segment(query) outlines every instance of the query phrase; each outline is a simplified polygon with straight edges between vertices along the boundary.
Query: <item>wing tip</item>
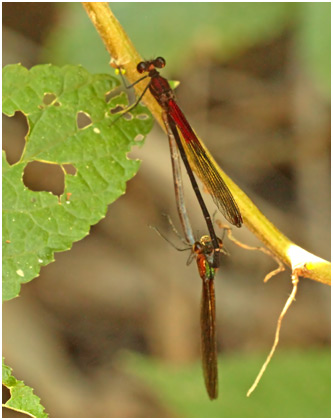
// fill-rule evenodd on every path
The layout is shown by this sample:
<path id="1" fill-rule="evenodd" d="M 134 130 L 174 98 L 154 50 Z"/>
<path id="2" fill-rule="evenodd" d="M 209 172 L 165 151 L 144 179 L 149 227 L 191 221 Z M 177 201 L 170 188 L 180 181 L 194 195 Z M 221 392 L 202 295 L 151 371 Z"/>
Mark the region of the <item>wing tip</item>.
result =
<path id="1" fill-rule="evenodd" d="M 233 225 L 234 225 L 239 228 L 242 227 L 243 221 L 241 214 L 239 214 L 235 216 L 234 217 L 232 221 Z"/>

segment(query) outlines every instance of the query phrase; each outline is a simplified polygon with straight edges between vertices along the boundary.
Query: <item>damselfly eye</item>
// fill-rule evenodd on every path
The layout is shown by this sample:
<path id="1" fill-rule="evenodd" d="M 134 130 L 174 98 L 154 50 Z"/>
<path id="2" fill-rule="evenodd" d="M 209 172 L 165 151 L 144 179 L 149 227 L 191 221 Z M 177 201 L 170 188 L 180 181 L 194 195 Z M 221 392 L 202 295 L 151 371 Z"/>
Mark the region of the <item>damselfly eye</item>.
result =
<path id="1" fill-rule="evenodd" d="M 193 245 L 192 249 L 194 253 L 198 254 L 199 253 L 202 251 L 202 246 L 200 242 L 198 241 L 196 241 Z"/>
<path id="2" fill-rule="evenodd" d="M 137 66 L 137 70 L 140 74 L 147 71 L 147 67 L 146 62 L 140 62 Z"/>
<path id="3" fill-rule="evenodd" d="M 155 67 L 160 68 L 161 68 L 165 67 L 166 63 L 164 58 L 162 57 L 157 57 L 154 61 L 154 63 Z"/>

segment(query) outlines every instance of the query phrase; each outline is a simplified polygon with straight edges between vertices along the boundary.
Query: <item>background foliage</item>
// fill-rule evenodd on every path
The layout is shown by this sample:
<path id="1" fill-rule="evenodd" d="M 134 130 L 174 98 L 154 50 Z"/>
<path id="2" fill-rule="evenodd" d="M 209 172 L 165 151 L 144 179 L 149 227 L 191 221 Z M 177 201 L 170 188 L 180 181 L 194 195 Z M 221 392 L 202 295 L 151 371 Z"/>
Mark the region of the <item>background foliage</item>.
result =
<path id="1" fill-rule="evenodd" d="M 176 218 L 167 143 L 164 134 L 157 129 L 139 152 L 135 147 L 129 156 L 143 159 L 139 173 L 127 186 L 126 195 L 109 207 L 108 217 L 93 228 L 89 237 L 75 245 L 70 252 L 56 254 L 56 263 L 43 268 L 40 278 L 23 286 L 20 298 L 6 303 L 4 310 L 4 352 L 16 375 L 34 388 L 53 417 L 131 417 L 192 416 L 203 411 L 217 417 L 252 417 L 303 416 L 324 417 L 330 415 L 329 390 L 330 301 L 328 288 L 305 280 L 301 282 L 297 299 L 284 321 L 279 349 L 255 394 L 249 400 L 244 396 L 271 345 L 277 317 L 291 289 L 289 272 L 263 286 L 261 281 L 273 264 L 263 256 L 239 250 L 226 241 L 230 257 L 224 260 L 216 282 L 221 396 L 215 404 L 210 403 L 205 394 L 199 362 L 199 315 L 200 283 L 195 267 L 185 267 L 186 257 L 176 252 L 148 229 L 149 223 L 167 231 L 161 213 L 166 212 Z M 177 90 L 180 105 L 219 163 L 278 227 L 298 244 L 324 258 L 330 256 L 330 236 L 327 224 L 330 219 L 329 158 L 330 134 L 330 3 L 216 3 L 212 4 L 160 3 L 111 3 L 112 9 L 144 57 L 165 56 L 168 64 L 163 74 L 182 83 Z M 38 62 L 56 65 L 81 64 L 93 73 L 110 73 L 109 58 L 80 4 L 40 3 L 38 8 L 30 4 L 9 3 L 4 6 L 4 63 L 20 63 L 29 68 Z M 34 191 L 62 191 L 63 175 L 42 166 L 28 164 L 23 176 L 25 186 Z M 20 115 L 15 115 L 15 122 L 4 120 L 4 146 L 9 163 L 17 162 L 22 153 L 27 126 Z M 187 197 L 192 223 L 200 236 L 204 227 L 189 187 Z M 244 242 L 256 243 L 250 234 L 244 229 L 233 233 Z M 132 359 L 123 357 L 125 349 L 137 353 Z"/>

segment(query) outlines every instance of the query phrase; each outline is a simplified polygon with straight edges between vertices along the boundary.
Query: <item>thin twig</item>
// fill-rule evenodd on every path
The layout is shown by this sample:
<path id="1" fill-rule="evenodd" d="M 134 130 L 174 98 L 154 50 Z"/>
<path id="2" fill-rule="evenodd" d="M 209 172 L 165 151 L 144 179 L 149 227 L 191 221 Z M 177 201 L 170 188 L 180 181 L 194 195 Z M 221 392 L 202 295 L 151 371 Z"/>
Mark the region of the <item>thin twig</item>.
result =
<path id="1" fill-rule="evenodd" d="M 274 276 L 281 272 L 285 271 L 285 267 L 278 257 L 275 256 L 272 251 L 264 247 L 256 247 L 245 244 L 241 242 L 234 237 L 232 233 L 232 229 L 228 226 L 223 224 L 220 220 L 216 220 L 216 224 L 222 229 L 226 231 L 227 231 L 228 238 L 238 246 L 244 249 L 256 251 L 259 251 L 269 256 L 274 259 L 277 263 L 278 264 L 278 268 L 277 268 L 266 275 L 263 281 L 266 282 Z"/>
<path id="2" fill-rule="evenodd" d="M 285 315 L 292 303 L 295 299 L 297 291 L 299 279 L 297 272 L 297 269 L 292 274 L 292 280 L 293 288 L 291 293 L 278 319 L 274 342 L 271 350 L 267 358 L 260 371 L 253 384 L 250 388 L 247 393 L 248 398 L 255 389 L 260 381 L 267 367 L 270 362 L 277 347 L 279 340 L 280 332 L 282 321 Z"/>

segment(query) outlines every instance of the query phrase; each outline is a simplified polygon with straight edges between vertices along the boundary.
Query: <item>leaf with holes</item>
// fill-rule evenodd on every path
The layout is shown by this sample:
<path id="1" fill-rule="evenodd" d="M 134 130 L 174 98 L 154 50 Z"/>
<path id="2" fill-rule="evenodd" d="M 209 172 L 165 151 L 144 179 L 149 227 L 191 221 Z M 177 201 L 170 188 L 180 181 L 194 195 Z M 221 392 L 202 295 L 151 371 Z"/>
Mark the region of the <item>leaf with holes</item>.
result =
<path id="1" fill-rule="evenodd" d="M 25 385 L 23 381 L 18 380 L 13 376 L 11 374 L 12 369 L 4 364 L 4 360 L 3 359 L 2 370 L 2 377 L 3 385 L 9 389 L 11 398 L 2 405 L 9 409 L 26 414 L 32 417 L 39 418 L 47 418 L 48 416 L 45 412 L 43 407 L 40 403 L 40 398 L 33 394 L 33 389 Z"/>
<path id="2" fill-rule="evenodd" d="M 113 91 L 119 84 L 118 80 L 106 74 L 91 75 L 81 66 L 66 66 L 62 68 L 50 65 L 40 65 L 28 70 L 20 65 L 8 65 L 3 70 L 3 113 L 12 117 L 16 111 L 20 111 L 26 116 L 29 128 L 24 149 L 20 161 L 10 166 L 3 153 L 3 301 L 18 296 L 21 283 L 25 283 L 39 275 L 40 267 L 54 261 L 54 252 L 68 250 L 74 242 L 80 240 L 89 233 L 90 226 L 96 223 L 105 216 L 108 205 L 125 192 L 126 182 L 135 175 L 139 167 L 140 161 L 128 159 L 127 154 L 133 145 L 142 144 L 144 137 L 152 128 L 152 121 L 146 108 L 139 105 L 122 119 L 115 115 L 113 110 L 127 107 L 127 98 L 125 94 L 115 96 Z M 23 172 L 27 164 L 33 162 L 41 162 L 60 165 L 65 177 L 64 193 L 58 197 L 46 191 L 31 191 L 22 183 Z M 67 164 L 74 166 L 76 175 L 69 174 L 66 169 Z"/>

